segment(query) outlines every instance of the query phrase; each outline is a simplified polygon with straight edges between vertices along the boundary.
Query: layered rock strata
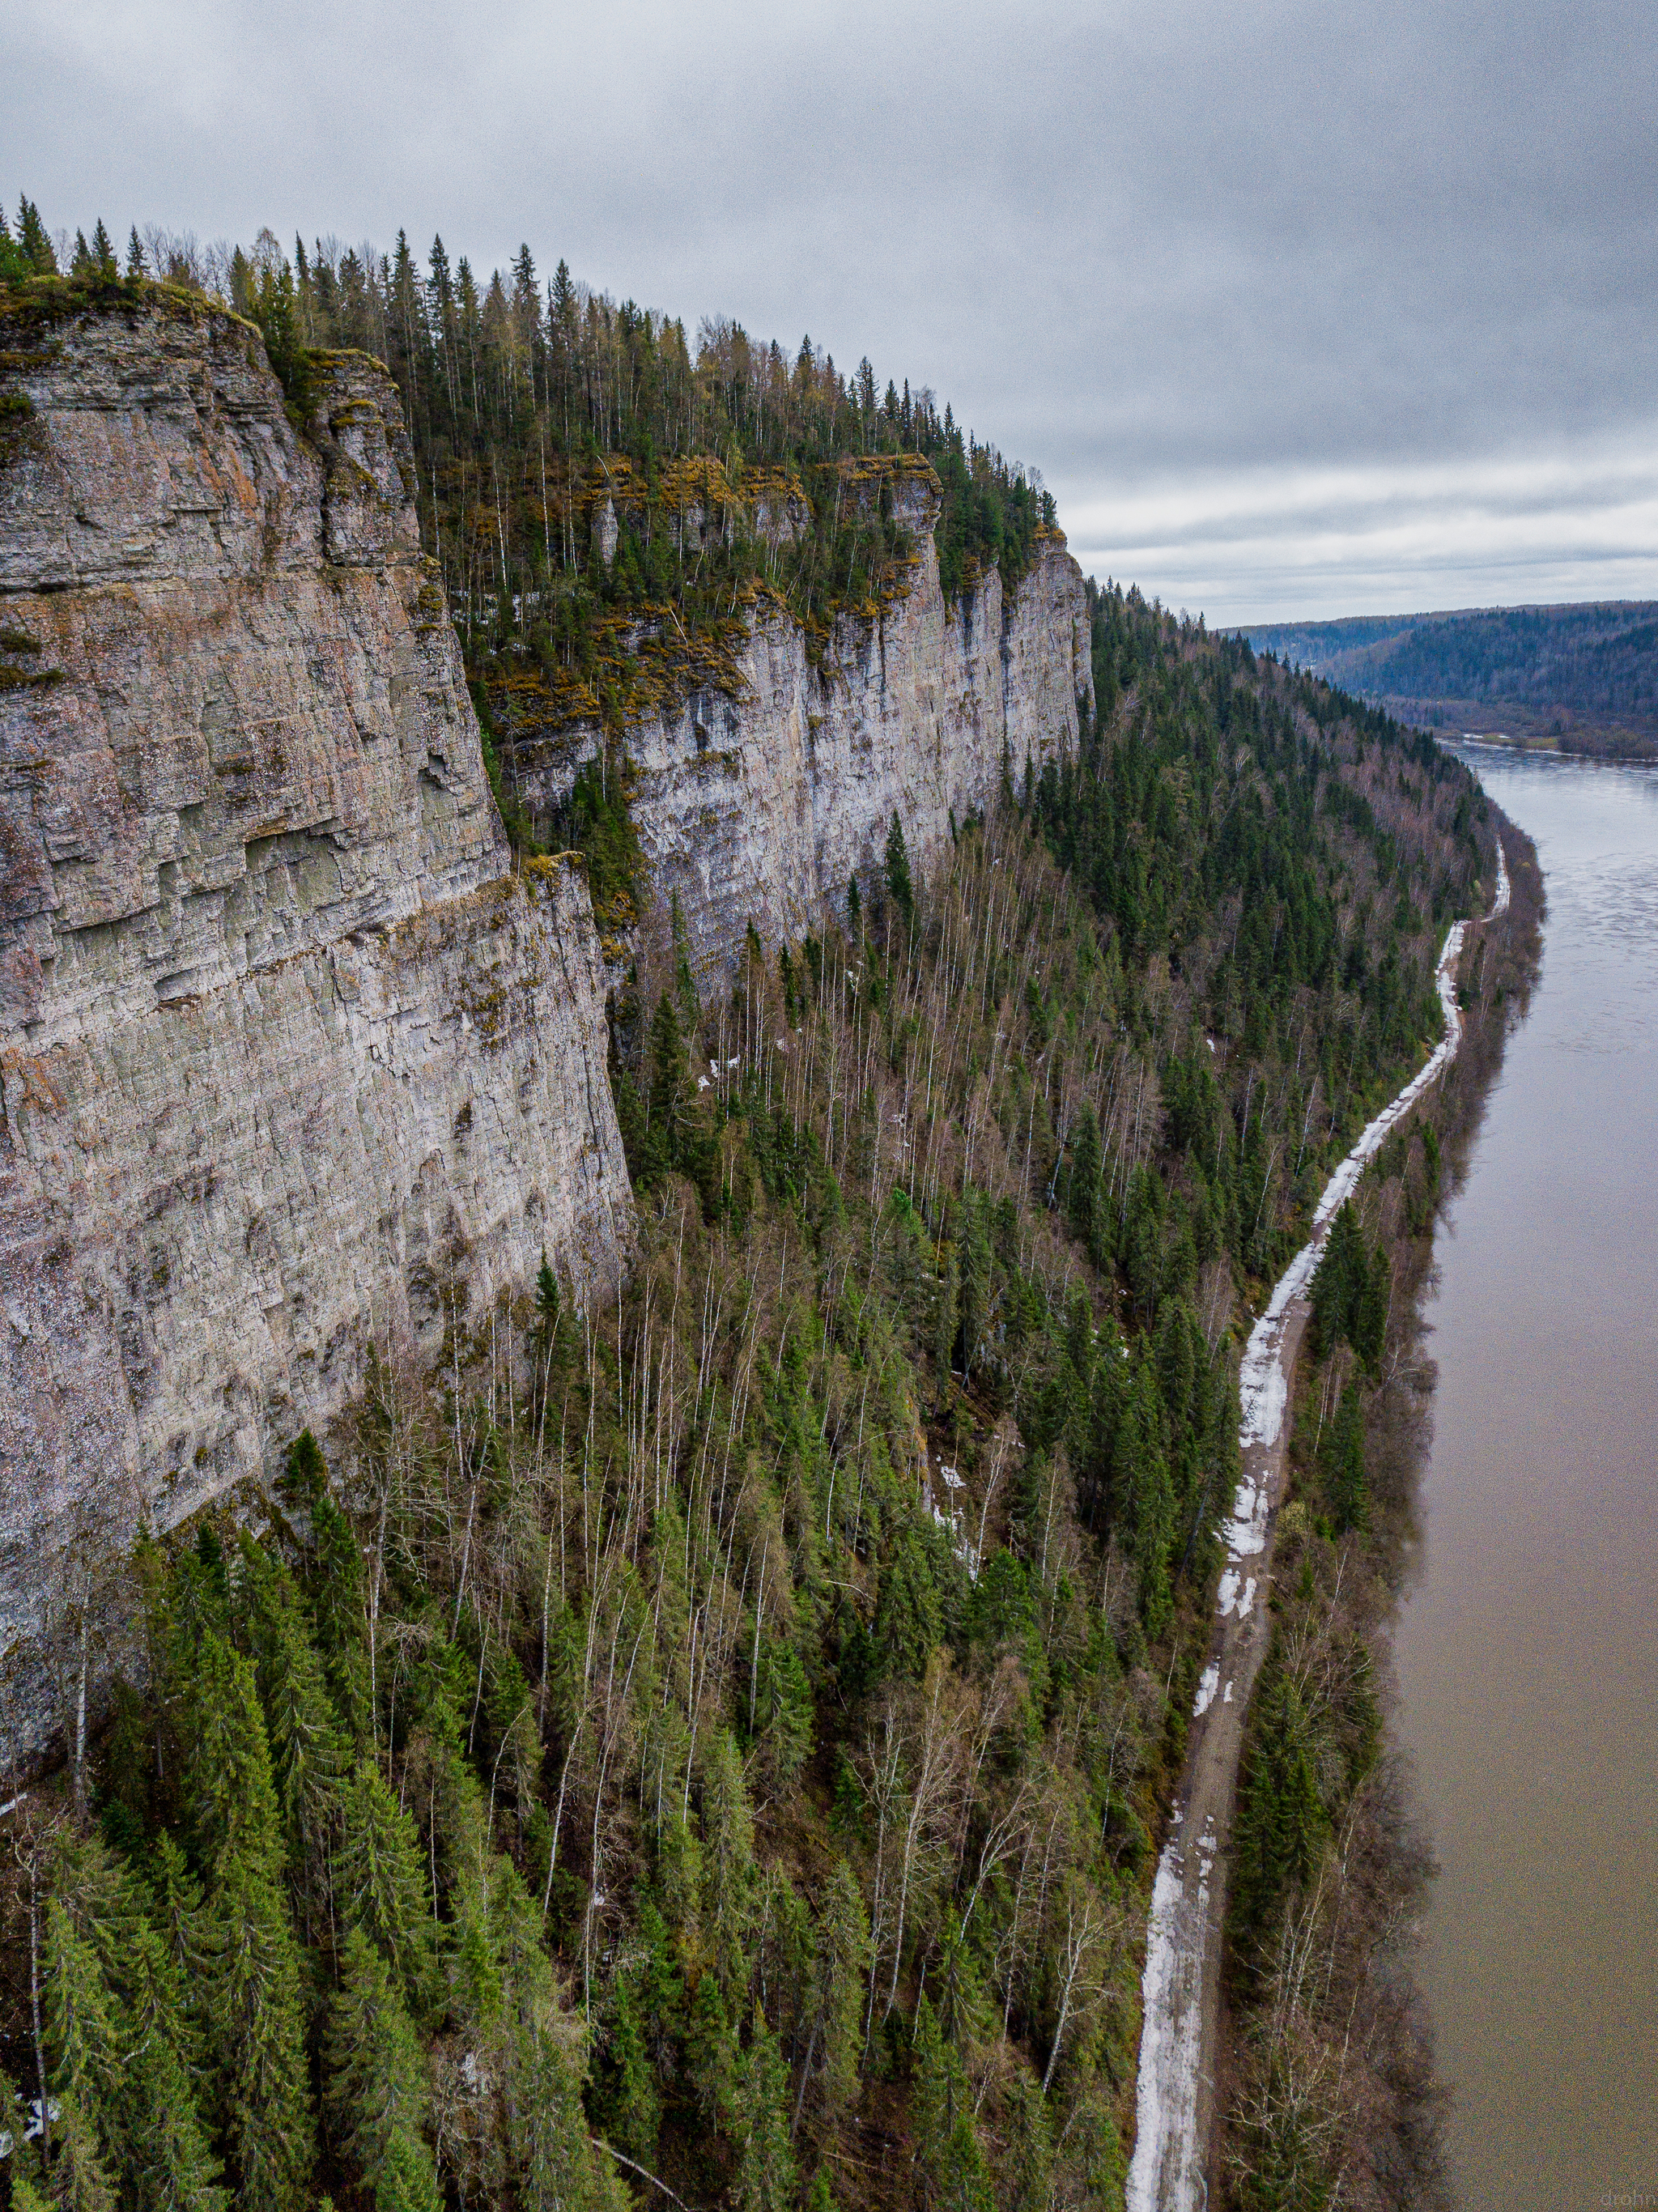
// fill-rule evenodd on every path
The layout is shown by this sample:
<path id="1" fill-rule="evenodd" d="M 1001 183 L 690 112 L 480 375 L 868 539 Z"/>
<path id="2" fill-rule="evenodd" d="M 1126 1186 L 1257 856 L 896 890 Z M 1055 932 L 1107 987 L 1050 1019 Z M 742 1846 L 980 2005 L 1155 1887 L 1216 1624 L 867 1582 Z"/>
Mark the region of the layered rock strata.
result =
<path id="1" fill-rule="evenodd" d="M 99 1571 L 146 1518 L 164 1526 L 273 1464 L 301 1425 L 323 1430 L 357 1389 L 372 1346 L 437 1346 L 446 1314 L 531 1275 L 544 1251 L 581 1285 L 614 1272 L 629 1196 L 606 1073 L 598 951 L 580 864 L 546 861 L 514 875 L 488 786 L 456 643 L 416 530 L 413 463 L 390 379 L 361 356 L 325 359 L 308 435 L 295 433 L 257 335 L 233 318 L 155 290 L 97 309 L 60 292 L 8 320 L 0 368 L 11 393 L 0 494 L 0 1760 L 40 1745 L 63 1713 L 52 1668 Z"/>
<path id="2" fill-rule="evenodd" d="M 1091 713 L 1093 690 L 1085 584 L 1057 530 L 1040 532 L 1032 568 L 1011 592 L 993 569 L 949 603 L 942 592 L 934 536 L 940 493 L 931 471 L 910 463 L 893 477 L 886 492 L 916 551 L 903 587 L 873 616 L 844 616 L 822 653 L 774 599 L 757 601 L 731 688 L 701 690 L 629 733 L 632 813 L 659 896 L 677 895 L 696 965 L 706 973 L 732 962 L 751 922 L 765 943 L 797 942 L 829 911 L 844 914 L 850 877 L 877 874 L 895 811 L 918 869 L 938 856 L 957 823 L 992 802 L 1005 769 L 1015 781 L 1078 739 L 1079 704 Z M 508 764 L 531 809 L 550 813 L 568 794 L 580 763 L 598 748 L 598 731 L 578 724 L 558 738 L 518 744 Z"/>

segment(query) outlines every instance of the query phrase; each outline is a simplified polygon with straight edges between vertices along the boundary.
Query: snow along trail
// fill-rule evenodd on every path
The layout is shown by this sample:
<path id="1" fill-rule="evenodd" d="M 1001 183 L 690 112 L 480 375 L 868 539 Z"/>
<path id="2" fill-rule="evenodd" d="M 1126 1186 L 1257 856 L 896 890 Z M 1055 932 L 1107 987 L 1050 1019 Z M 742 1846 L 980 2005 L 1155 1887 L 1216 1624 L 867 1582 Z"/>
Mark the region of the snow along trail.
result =
<path id="1" fill-rule="evenodd" d="M 1308 1310 L 1305 1295 L 1335 1216 L 1388 1136 L 1455 1057 L 1463 1033 L 1456 998 L 1456 969 L 1467 924 L 1458 921 L 1448 934 L 1436 974 L 1446 1035 L 1414 1079 L 1367 1127 L 1328 1181 L 1315 1215 L 1313 1237 L 1289 1267 L 1251 1334 L 1239 1370 L 1242 1473 L 1221 1533 L 1229 1554 L 1218 1590 L 1216 1637 L 1194 1701 L 1184 1775 L 1154 1881 L 1142 1983 L 1144 2018 L 1138 2080 L 1136 2138 L 1126 2196 L 1127 2212 L 1195 2212 L 1208 2201 L 1206 2169 L 1213 2091 L 1220 1943 L 1227 1869 L 1223 1845 L 1230 1824 L 1248 1698 L 1271 1634 L 1267 1604 L 1270 1522 L 1284 1468 L 1284 1424 L 1291 1374 Z M 1507 912 L 1510 882 L 1499 837 L 1497 889 L 1488 921 Z"/>

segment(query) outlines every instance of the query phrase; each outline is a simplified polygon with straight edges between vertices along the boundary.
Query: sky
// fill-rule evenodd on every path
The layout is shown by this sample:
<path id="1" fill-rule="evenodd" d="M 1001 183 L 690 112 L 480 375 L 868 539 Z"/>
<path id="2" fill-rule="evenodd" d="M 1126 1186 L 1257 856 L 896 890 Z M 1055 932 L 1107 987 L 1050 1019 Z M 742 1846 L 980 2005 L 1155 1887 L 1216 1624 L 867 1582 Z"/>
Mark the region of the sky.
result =
<path id="1" fill-rule="evenodd" d="M 0 13 L 0 193 L 33 198 L 51 228 L 153 223 L 250 242 L 258 229 L 446 247 L 489 269 L 527 241 L 545 274 L 562 255 L 592 285 L 686 318 L 726 313 L 793 348 L 806 332 L 847 369 L 866 353 L 879 376 L 929 386 L 981 436 L 1042 474 L 1080 562 L 1218 624 L 1576 599 L 1658 597 L 1658 9 L 1655 1 L 1161 0 L 1102 5 L 657 0 L 375 5 L 344 0 L 7 0 Z"/>

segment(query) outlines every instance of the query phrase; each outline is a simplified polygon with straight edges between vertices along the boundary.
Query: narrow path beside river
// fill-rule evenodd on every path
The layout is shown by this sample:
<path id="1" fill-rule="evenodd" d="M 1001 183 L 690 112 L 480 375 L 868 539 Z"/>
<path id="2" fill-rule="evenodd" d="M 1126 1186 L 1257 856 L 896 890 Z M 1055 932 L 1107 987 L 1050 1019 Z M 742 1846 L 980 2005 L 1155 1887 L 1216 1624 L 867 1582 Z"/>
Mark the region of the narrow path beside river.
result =
<path id="1" fill-rule="evenodd" d="M 1127 2193 L 1127 2212 L 1193 2212 L 1206 2201 L 1206 2161 L 1210 2140 L 1227 1857 L 1245 1714 L 1271 1636 L 1265 1593 L 1271 1577 L 1272 1517 L 1283 1481 L 1290 1384 L 1309 1310 L 1306 1293 L 1335 1216 L 1386 1138 L 1455 1057 L 1463 1033 L 1456 999 L 1456 972 L 1467 923 L 1450 928 L 1436 973 L 1446 1035 L 1418 1074 L 1365 1130 L 1327 1183 L 1315 1216 L 1313 1236 L 1286 1271 L 1249 1338 L 1239 1372 L 1242 1473 L 1224 1534 L 1229 1558 L 1218 1587 L 1216 1630 L 1195 1702 L 1185 1769 L 1155 1880 L 1147 1935 L 1135 2142 Z M 1506 911 L 1510 885 L 1499 839 L 1497 890 L 1489 920 Z"/>

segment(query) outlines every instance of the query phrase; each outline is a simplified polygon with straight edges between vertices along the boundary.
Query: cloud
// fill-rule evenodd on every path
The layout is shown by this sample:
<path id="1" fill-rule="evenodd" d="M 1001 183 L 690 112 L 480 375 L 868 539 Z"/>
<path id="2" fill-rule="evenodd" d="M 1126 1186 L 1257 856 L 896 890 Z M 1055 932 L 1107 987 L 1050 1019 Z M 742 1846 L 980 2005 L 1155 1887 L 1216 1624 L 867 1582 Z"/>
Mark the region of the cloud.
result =
<path id="1" fill-rule="evenodd" d="M 1078 551 L 1179 603 L 1283 614 L 1430 603 L 1436 596 L 1658 594 L 1649 398 L 1658 383 L 1658 16 L 1647 0 L 1468 5 L 1468 0 L 1114 0 L 1114 6 L 658 4 L 449 7 L 152 0 L 11 0 L 0 75 L 0 141 L 51 222 L 153 221 L 250 238 L 258 228 L 446 241 L 487 267 L 528 240 L 544 265 L 562 255 L 589 281 L 686 316 L 723 311 L 792 344 L 807 330 L 848 366 L 867 351 L 879 374 L 930 384 L 985 436 L 1044 471 Z"/>

